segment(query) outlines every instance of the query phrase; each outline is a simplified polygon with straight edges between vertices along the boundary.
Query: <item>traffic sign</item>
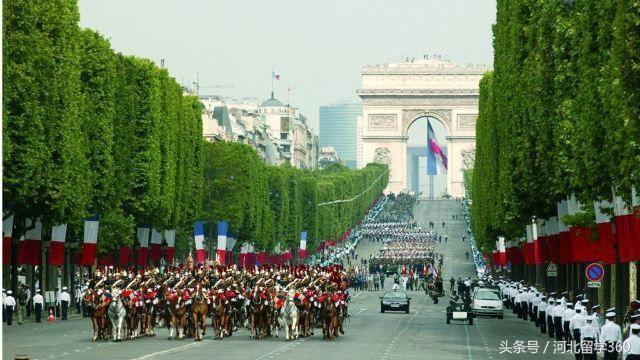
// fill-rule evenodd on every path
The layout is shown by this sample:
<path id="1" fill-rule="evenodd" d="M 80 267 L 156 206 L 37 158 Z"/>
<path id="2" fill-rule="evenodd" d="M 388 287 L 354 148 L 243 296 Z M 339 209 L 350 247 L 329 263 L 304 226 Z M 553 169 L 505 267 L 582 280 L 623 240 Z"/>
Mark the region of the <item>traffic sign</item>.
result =
<path id="1" fill-rule="evenodd" d="M 590 263 L 586 268 L 586 276 L 589 281 L 594 282 L 600 282 L 604 276 L 604 268 L 598 263 Z"/>
<path id="2" fill-rule="evenodd" d="M 550 262 L 547 267 L 546 272 L 548 277 L 557 277 L 558 269 L 556 264 L 551 262 Z"/>
<path id="3" fill-rule="evenodd" d="M 601 281 L 588 281 L 587 283 L 587 287 L 592 288 L 597 288 L 601 287 Z"/>

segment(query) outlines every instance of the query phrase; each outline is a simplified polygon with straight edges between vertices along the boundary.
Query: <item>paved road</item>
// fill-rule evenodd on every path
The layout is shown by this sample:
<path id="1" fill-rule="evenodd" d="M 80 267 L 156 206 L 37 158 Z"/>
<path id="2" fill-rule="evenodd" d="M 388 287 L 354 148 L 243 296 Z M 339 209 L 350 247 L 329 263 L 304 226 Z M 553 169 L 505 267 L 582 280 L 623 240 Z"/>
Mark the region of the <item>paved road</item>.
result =
<path id="1" fill-rule="evenodd" d="M 282 339 L 250 340 L 247 332 L 241 331 L 224 340 L 210 340 L 212 332 L 208 331 L 207 340 L 197 343 L 190 340 L 169 341 L 165 330 L 161 329 L 158 336 L 120 343 L 103 342 L 91 343 L 91 326 L 87 319 L 75 319 L 64 322 L 37 324 L 29 323 L 9 328 L 4 325 L 3 357 L 9 359 L 18 354 L 28 354 L 33 359 L 172 359 L 178 358 L 201 359 L 219 358 L 224 359 L 352 359 L 375 360 L 412 359 L 539 359 L 548 339 L 540 336 L 534 324 L 517 319 L 509 312 L 504 320 L 478 318 L 472 326 L 460 324 L 445 325 L 446 300 L 435 305 L 422 292 L 411 292 L 412 300 L 410 313 L 380 313 L 378 298 L 383 292 L 355 292 L 350 306 L 351 320 L 345 327 L 346 335 L 332 342 L 323 341 L 318 332 L 313 338 L 289 342 Z M 443 277 L 473 275 L 472 263 L 464 259 L 468 244 L 460 240 L 465 227 L 462 221 L 450 221 L 453 214 L 461 215 L 461 204 L 451 200 L 437 201 L 421 201 L 417 206 L 415 214 L 420 226 L 427 228 L 427 221 L 432 220 L 441 226 L 435 230 L 442 231 L 442 220 L 447 221 L 444 230 L 450 241 L 436 244 L 436 248 L 445 255 Z M 506 340 L 511 347 L 516 340 L 537 341 L 540 347 L 537 354 L 531 354 L 532 348 L 525 354 L 500 353 L 500 343 Z M 377 251 L 380 245 L 363 243 L 357 250 L 361 257 Z M 550 341 L 544 358 L 570 359 L 570 355 L 553 355 L 553 341 Z"/>

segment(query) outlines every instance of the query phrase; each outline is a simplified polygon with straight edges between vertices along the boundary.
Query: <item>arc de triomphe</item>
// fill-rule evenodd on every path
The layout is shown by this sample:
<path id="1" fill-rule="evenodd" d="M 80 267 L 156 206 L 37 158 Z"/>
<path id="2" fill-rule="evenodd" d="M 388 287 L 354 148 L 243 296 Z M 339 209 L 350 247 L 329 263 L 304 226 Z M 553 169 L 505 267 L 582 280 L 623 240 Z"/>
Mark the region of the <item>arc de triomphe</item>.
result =
<path id="1" fill-rule="evenodd" d="M 448 155 L 447 190 L 450 195 L 459 196 L 464 195 L 463 180 L 463 163 L 473 156 L 475 148 L 475 126 L 478 110 L 479 81 L 484 73 L 491 69 L 484 66 L 463 66 L 440 60 L 428 60 L 423 59 L 409 62 L 364 67 L 362 73 L 362 88 L 357 91 L 363 102 L 363 115 L 358 124 L 358 168 L 370 162 L 383 162 L 390 166 L 390 181 L 386 191 L 397 193 L 407 190 L 407 134 L 410 127 L 417 119 L 428 117 L 441 121 L 446 131 L 446 143 Z"/>

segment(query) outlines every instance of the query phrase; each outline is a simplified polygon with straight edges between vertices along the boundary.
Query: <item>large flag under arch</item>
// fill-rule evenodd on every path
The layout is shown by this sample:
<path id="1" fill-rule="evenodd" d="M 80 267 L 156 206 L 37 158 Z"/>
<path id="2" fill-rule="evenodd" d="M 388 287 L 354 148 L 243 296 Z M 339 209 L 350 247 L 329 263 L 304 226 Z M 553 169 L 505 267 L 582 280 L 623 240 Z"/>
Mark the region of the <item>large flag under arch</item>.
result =
<path id="1" fill-rule="evenodd" d="M 439 145 L 430 121 L 428 119 L 428 127 L 427 150 L 427 174 L 430 175 L 446 174 L 448 165 L 447 157 Z"/>

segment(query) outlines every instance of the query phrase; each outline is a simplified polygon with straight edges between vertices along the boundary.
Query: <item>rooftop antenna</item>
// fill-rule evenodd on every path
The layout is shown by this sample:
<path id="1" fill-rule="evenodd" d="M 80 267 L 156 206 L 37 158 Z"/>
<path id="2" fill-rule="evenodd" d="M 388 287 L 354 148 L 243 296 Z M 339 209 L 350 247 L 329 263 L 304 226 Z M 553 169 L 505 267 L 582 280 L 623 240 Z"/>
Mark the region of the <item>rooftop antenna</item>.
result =
<path id="1" fill-rule="evenodd" d="M 162 58 L 160 64 L 160 66 L 163 70 L 164 68 L 164 64 L 165 60 L 166 59 Z"/>

